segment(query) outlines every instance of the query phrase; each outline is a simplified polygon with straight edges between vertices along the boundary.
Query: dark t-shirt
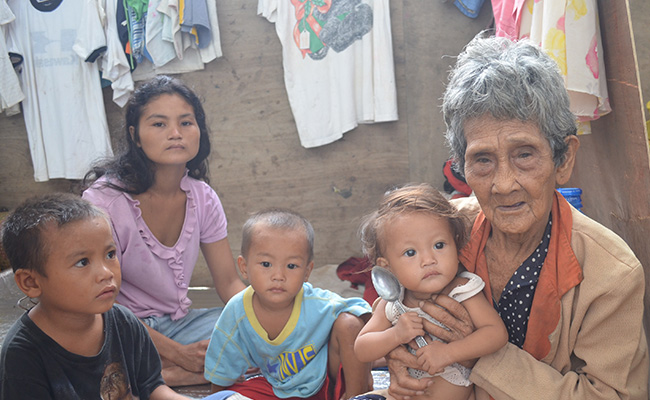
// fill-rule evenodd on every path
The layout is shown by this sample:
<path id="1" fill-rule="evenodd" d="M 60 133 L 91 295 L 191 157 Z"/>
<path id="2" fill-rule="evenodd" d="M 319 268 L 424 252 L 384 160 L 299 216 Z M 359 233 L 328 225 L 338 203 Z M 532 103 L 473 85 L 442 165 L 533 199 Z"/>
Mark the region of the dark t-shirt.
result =
<path id="1" fill-rule="evenodd" d="M 68 352 L 36 326 L 26 313 L 12 326 L 5 339 L 0 356 L 0 400 L 32 399 L 91 400 L 108 399 L 115 400 L 130 399 L 148 399 L 155 388 L 163 384 L 160 359 L 146 329 L 132 313 L 122 306 L 116 305 L 103 315 L 105 335 L 105 340 L 102 349 L 96 356 L 86 357 Z"/>

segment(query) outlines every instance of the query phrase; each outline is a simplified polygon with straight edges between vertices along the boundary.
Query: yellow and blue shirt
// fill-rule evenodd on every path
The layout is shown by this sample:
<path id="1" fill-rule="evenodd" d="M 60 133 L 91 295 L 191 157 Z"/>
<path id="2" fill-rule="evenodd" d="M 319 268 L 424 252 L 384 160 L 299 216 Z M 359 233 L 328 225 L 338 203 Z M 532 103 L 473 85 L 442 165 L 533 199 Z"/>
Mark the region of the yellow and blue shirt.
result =
<path id="1" fill-rule="evenodd" d="M 312 287 L 311 283 L 304 283 L 302 290 L 298 293 L 291 316 L 280 334 L 271 341 L 256 317 L 252 304 L 254 289 L 250 286 L 233 297 L 225 307 L 214 329 L 206 355 L 205 366 L 205 378 L 216 385 L 227 387 L 233 384 L 248 368 L 259 367 L 263 375 L 273 387 L 275 394 L 280 398 L 295 397 L 308 397 L 318 392 L 326 378 L 328 357 L 327 348 L 332 326 L 340 313 L 347 312 L 358 316 L 372 312 L 369 304 L 361 298 L 344 298 L 328 290 Z"/>

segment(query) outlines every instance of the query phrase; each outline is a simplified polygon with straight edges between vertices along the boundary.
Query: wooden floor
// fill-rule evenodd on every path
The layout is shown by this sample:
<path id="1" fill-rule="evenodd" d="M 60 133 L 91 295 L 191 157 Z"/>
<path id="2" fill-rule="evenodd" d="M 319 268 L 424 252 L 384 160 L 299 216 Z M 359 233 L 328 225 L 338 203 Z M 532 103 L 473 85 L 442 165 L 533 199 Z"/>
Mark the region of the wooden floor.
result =
<path id="1" fill-rule="evenodd" d="M 202 399 L 210 394 L 210 384 L 202 385 L 180 387 L 174 388 L 175 391 L 188 397 L 192 399 Z"/>

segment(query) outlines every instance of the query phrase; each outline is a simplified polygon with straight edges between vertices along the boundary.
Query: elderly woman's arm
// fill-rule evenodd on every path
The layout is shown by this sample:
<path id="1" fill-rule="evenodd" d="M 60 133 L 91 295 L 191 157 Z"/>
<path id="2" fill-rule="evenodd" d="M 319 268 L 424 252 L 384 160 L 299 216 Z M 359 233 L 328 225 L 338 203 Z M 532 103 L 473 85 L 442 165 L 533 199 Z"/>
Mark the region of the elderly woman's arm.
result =
<path id="1" fill-rule="evenodd" d="M 648 371 L 647 346 L 642 323 L 643 307 L 644 279 L 642 267 L 638 264 L 616 280 L 608 282 L 599 282 L 600 294 L 587 299 L 579 297 L 585 296 L 586 289 L 578 290 L 574 289 L 564 296 L 573 296 L 573 301 L 565 303 L 563 298 L 562 314 L 567 315 L 573 314 L 573 321 L 564 321 L 573 326 L 566 328 L 571 331 L 552 348 L 549 357 L 554 359 L 551 365 L 538 361 L 528 353 L 509 343 L 496 353 L 482 357 L 473 368 L 470 380 L 486 390 L 496 399 L 599 399 L 627 399 L 634 400 L 647 399 L 647 377 Z M 574 311 L 582 307 L 577 303 L 590 301 L 581 316 Z"/>

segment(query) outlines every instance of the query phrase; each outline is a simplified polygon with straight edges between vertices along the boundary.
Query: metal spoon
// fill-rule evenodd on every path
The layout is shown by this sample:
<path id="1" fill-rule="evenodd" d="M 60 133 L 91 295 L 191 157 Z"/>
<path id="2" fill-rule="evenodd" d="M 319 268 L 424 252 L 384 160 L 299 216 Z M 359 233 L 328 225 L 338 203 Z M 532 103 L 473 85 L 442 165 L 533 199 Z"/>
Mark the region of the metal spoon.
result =
<path id="1" fill-rule="evenodd" d="M 399 298 L 400 290 L 401 285 L 396 277 L 388 270 L 382 267 L 376 266 L 372 268 L 371 273 L 372 282 L 376 291 L 381 298 L 388 302 L 394 302 L 398 313 L 398 315 L 404 314 L 406 311 L 402 303 Z M 414 339 L 419 347 L 423 347 L 427 345 L 426 341 L 423 336 L 418 336 Z"/>

